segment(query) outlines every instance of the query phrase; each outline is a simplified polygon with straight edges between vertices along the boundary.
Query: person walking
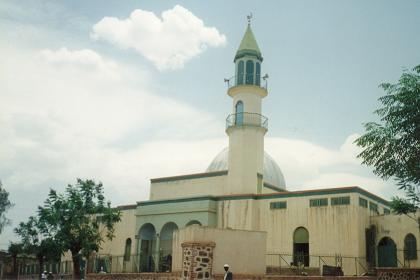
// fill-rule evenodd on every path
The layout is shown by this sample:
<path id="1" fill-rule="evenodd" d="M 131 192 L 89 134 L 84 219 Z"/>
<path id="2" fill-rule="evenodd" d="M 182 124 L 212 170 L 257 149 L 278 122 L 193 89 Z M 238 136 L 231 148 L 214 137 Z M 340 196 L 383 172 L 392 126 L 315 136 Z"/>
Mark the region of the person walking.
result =
<path id="1" fill-rule="evenodd" d="M 224 276 L 224 280 L 233 280 L 233 273 L 229 271 L 229 266 L 230 265 L 226 264 L 224 266 L 225 273 Z"/>

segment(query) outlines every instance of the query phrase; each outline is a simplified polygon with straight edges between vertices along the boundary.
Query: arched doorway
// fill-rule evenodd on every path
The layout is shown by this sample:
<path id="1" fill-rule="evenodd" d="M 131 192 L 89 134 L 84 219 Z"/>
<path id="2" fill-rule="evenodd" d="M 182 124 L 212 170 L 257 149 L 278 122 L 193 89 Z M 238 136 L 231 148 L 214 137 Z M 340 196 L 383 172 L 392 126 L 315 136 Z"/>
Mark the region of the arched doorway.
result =
<path id="1" fill-rule="evenodd" d="M 155 265 L 154 255 L 155 249 L 154 247 L 156 242 L 156 233 L 155 229 L 153 225 L 148 223 L 141 227 L 139 231 L 140 243 L 140 272 L 150 272 L 154 271 Z"/>
<path id="2" fill-rule="evenodd" d="M 397 267 L 397 250 L 395 242 L 390 238 L 389 237 L 385 237 L 380 240 L 380 241 L 378 245 L 378 267 Z"/>
<path id="3" fill-rule="evenodd" d="M 202 225 L 199 221 L 195 220 L 193 220 L 189 221 L 186 225 L 186 227 L 193 225 L 197 225 L 201 226 Z"/>
<path id="4" fill-rule="evenodd" d="M 169 272 L 171 271 L 172 259 L 172 251 L 173 231 L 178 230 L 178 226 L 174 223 L 173 222 L 169 222 L 164 225 L 161 231 L 160 236 L 160 250 L 159 254 L 160 258 L 160 271 L 165 272 Z"/>
<path id="5" fill-rule="evenodd" d="M 306 267 L 310 266 L 309 265 L 309 233 L 307 229 L 303 227 L 299 227 L 294 231 L 293 238 L 293 261 L 294 265 L 299 266 L 297 265 L 302 264 Z"/>

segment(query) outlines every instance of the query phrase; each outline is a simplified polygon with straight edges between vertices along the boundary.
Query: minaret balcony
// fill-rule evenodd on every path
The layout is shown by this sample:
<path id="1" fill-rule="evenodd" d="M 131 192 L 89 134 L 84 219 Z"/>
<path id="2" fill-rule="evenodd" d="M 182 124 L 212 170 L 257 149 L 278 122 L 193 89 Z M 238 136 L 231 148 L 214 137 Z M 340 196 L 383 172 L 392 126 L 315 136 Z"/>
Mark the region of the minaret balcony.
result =
<path id="1" fill-rule="evenodd" d="M 224 79 L 228 87 L 228 95 L 232 97 L 236 94 L 244 91 L 256 93 L 257 94 L 264 98 L 268 94 L 267 87 L 267 79 L 263 77 L 263 83 L 261 84 L 259 78 L 255 79 L 250 77 L 247 78 L 245 74 L 242 78 L 238 79 L 238 77 L 234 76 L 228 79 Z"/>
<path id="2" fill-rule="evenodd" d="M 268 127 L 268 118 L 260 114 L 256 113 L 244 112 L 240 112 L 242 113 L 236 113 L 228 115 L 226 119 L 226 129 L 230 128 L 231 127 L 241 127 L 245 126 L 260 127 L 265 128 L 267 131 Z"/>
<path id="3" fill-rule="evenodd" d="M 267 91 L 268 81 L 267 76 L 262 77 L 262 84 L 261 82 L 261 78 L 259 75 L 251 74 L 245 74 L 243 75 L 237 75 L 225 80 L 227 84 L 229 89 L 236 86 L 255 86 L 263 88 Z"/>

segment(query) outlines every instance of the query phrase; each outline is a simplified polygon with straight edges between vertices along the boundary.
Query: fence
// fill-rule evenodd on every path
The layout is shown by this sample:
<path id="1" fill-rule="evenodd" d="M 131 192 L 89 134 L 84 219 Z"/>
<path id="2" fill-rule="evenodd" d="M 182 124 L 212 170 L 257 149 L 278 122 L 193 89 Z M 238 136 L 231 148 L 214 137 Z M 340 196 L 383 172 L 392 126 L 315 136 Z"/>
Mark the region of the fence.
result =
<path id="1" fill-rule="evenodd" d="M 315 271 L 319 274 L 322 274 L 322 267 L 325 265 L 330 266 L 341 267 L 345 276 L 356 275 L 361 275 L 368 272 L 368 267 L 366 263 L 366 259 L 361 257 L 353 257 L 337 255 L 332 256 L 330 255 L 300 255 L 286 254 L 270 253 L 266 255 L 267 273 L 281 273 L 284 271 L 288 271 L 292 270 L 299 274 L 310 270 Z"/>
<path id="2" fill-rule="evenodd" d="M 111 273 L 128 273 L 151 272 L 170 272 L 172 264 L 172 256 L 169 254 L 165 254 L 161 251 L 158 255 L 158 253 L 134 255 L 99 255 L 93 259 L 92 268 L 89 272 L 98 273 L 102 272 Z"/>

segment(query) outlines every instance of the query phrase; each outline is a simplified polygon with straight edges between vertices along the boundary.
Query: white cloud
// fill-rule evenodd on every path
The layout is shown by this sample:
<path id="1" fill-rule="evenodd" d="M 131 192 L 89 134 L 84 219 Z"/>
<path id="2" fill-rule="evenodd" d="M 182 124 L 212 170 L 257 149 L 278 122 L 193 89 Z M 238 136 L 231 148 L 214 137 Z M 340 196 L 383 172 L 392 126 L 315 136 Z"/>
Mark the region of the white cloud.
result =
<path id="1" fill-rule="evenodd" d="M 61 49 L 57 50 L 53 50 L 47 49 L 40 51 L 40 56 L 48 62 L 52 64 L 61 65 L 65 67 L 73 66 L 77 68 L 77 72 L 81 70 L 95 73 L 99 73 L 104 75 L 109 78 L 119 78 L 119 70 L 116 63 L 110 60 L 107 60 L 94 51 L 89 49 L 77 50 L 72 51 L 67 49 L 66 47 L 62 47 Z"/>
<path id="2" fill-rule="evenodd" d="M 321 188 L 351 186 L 358 186 L 379 195 L 389 198 L 392 190 L 395 194 L 396 188 L 394 182 L 390 181 L 384 181 L 374 175 L 369 167 L 361 166 L 361 160 L 356 158 L 361 149 L 353 143 L 359 134 L 352 134 L 347 137 L 342 145 L 337 149 L 327 148 L 304 140 L 280 138 L 275 137 L 266 139 L 266 150 L 276 160 L 285 176 L 287 186 L 289 190 L 297 190 Z"/>
<path id="3" fill-rule="evenodd" d="M 173 70 L 183 68 L 186 62 L 203 52 L 208 46 L 217 47 L 225 45 L 227 38 L 214 27 L 206 27 L 201 19 L 196 16 L 191 12 L 180 5 L 177 5 L 172 9 L 162 12 L 161 19 L 152 12 L 137 9 L 132 12 L 129 18 L 124 19 L 120 19 L 113 17 L 105 17 L 93 26 L 91 37 L 96 40 L 101 39 L 112 43 L 124 49 L 134 49 L 152 62 L 160 70 Z"/>
<path id="4" fill-rule="evenodd" d="M 63 48 L 56 50 L 27 51 L 0 44 L 0 48 L 3 58 L 0 69 L 0 178 L 17 203 L 9 214 L 15 224 L 7 228 L 2 237 L 10 238 L 14 236 L 12 230 L 16 223 L 28 217 L 45 198 L 50 187 L 61 188 L 79 178 L 94 178 L 103 182 L 107 196 L 115 204 L 130 203 L 147 198 L 150 177 L 195 170 L 197 161 L 205 162 L 199 151 L 210 144 L 204 141 L 201 145 L 199 140 L 223 129 L 223 123 L 218 124 L 211 115 L 189 105 L 167 97 L 162 97 L 149 90 L 150 75 L 140 68 L 119 63 L 90 49 L 74 50 Z M 188 138 L 191 142 L 178 140 Z M 8 246 L 2 243 L 1 247 Z"/>

